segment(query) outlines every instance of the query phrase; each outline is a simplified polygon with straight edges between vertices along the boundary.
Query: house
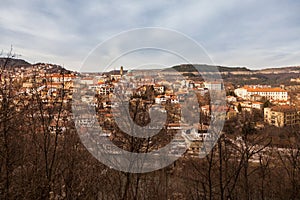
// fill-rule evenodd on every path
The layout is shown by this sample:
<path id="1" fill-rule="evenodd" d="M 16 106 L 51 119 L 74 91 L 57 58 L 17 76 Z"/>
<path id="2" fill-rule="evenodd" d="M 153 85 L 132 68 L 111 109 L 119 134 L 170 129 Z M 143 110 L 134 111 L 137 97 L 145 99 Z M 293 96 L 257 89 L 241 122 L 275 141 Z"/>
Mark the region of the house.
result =
<path id="1" fill-rule="evenodd" d="M 201 106 L 201 111 L 202 111 L 204 115 L 209 116 L 210 114 L 210 105 L 203 105 L 205 106 Z"/>
<path id="2" fill-rule="evenodd" d="M 226 115 L 226 119 L 231 119 L 237 116 L 237 114 L 236 110 L 232 109 L 234 108 L 229 108 L 227 111 Z"/>
<path id="3" fill-rule="evenodd" d="M 272 100 L 270 101 L 272 104 L 279 105 L 290 105 L 290 101 L 280 100 Z"/>
<path id="4" fill-rule="evenodd" d="M 237 100 L 237 98 L 233 96 L 227 96 L 226 98 L 227 102 L 236 102 Z"/>
<path id="5" fill-rule="evenodd" d="M 198 132 L 198 129 L 193 128 L 191 129 L 182 131 L 182 135 L 185 140 L 185 142 L 189 148 L 188 148 L 186 153 L 189 155 L 194 156 L 199 156 L 200 151 L 201 153 L 201 148 L 203 145 L 203 137 L 200 136 Z"/>
<path id="6" fill-rule="evenodd" d="M 82 84 L 90 85 L 94 84 L 94 79 L 90 77 L 85 77 L 81 79 L 80 82 Z"/>
<path id="7" fill-rule="evenodd" d="M 238 113 L 239 111 L 239 109 L 238 108 L 240 103 L 240 105 L 243 111 L 251 112 L 252 110 L 252 102 L 250 101 L 243 101 L 241 102 L 237 102 L 233 105 L 235 105 L 235 109 Z"/>
<path id="8" fill-rule="evenodd" d="M 179 103 L 179 100 L 176 95 L 172 95 L 170 98 L 171 103 Z"/>
<path id="9" fill-rule="evenodd" d="M 114 90 L 113 86 L 106 85 L 108 86 L 103 86 L 98 89 L 97 88 L 97 93 L 101 95 L 108 95 L 114 91 Z"/>
<path id="10" fill-rule="evenodd" d="M 49 82 L 59 82 L 72 81 L 75 77 L 76 79 L 76 76 L 72 74 L 63 74 L 53 73 L 55 74 L 51 74 L 44 77 L 42 77 L 42 74 L 41 76 L 40 74 L 41 78 L 47 78 L 45 79 Z"/>
<path id="11" fill-rule="evenodd" d="M 113 80 L 117 81 L 121 79 L 122 77 L 122 75 L 120 74 L 111 74 L 110 77 L 111 80 Z"/>
<path id="12" fill-rule="evenodd" d="M 252 108 L 254 109 L 258 109 L 259 110 L 263 109 L 264 104 L 261 102 L 252 102 Z"/>
<path id="13" fill-rule="evenodd" d="M 163 85 L 155 84 L 153 87 L 155 92 L 157 92 L 159 94 L 164 94 L 165 90 L 165 87 Z"/>
<path id="14" fill-rule="evenodd" d="M 165 103 L 167 99 L 164 95 L 157 95 L 159 96 L 155 97 L 155 103 L 158 104 Z"/>
<path id="15" fill-rule="evenodd" d="M 263 105 L 265 105 L 261 102 L 256 102 L 246 101 L 243 101 L 239 102 L 234 102 L 234 109 L 237 111 L 235 112 L 239 112 L 238 107 L 240 103 L 240 105 L 243 111 L 253 112 L 252 111 L 252 109 L 256 109 L 259 110 L 263 109 Z"/>

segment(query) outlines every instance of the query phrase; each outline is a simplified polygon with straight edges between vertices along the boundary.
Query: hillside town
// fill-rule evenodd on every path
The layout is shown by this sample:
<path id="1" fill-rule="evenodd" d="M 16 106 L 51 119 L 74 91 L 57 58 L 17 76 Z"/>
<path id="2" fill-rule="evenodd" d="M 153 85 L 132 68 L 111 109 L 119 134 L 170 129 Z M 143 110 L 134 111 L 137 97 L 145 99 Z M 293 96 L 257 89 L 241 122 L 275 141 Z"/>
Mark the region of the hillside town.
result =
<path id="1" fill-rule="evenodd" d="M 6 70 L 2 68 L 1 73 L 1 82 L 3 87 L 8 82 L 13 82 L 18 84 L 19 90 L 14 92 L 20 102 L 21 97 L 26 103 L 18 106 L 18 110 L 22 110 L 21 106 L 28 106 L 31 98 L 38 94 L 38 98 L 46 108 L 58 104 L 69 106 L 72 104 L 72 94 L 80 95 L 80 104 L 85 103 L 95 107 L 100 125 L 107 132 L 106 136 L 113 140 L 124 140 L 116 135 L 116 126 L 112 109 L 119 114 L 116 115 L 122 115 L 121 108 L 113 109 L 119 106 L 112 98 L 115 92 L 119 95 L 127 95 L 130 99 L 131 106 L 135 105 L 139 107 L 143 107 L 146 112 L 150 108 L 163 112 L 169 106 L 168 115 L 168 119 L 164 126 L 166 130 L 176 130 L 181 132 L 181 136 L 177 140 L 180 145 L 188 143 L 192 149 L 187 150 L 188 154 L 198 156 L 201 146 L 196 149 L 194 143 L 200 144 L 207 138 L 211 112 L 214 107 L 210 101 L 210 95 L 219 91 L 226 91 L 226 99 L 224 99 L 225 104 L 217 108 L 224 112 L 224 119 L 228 121 L 233 120 L 240 120 L 246 113 L 251 114 L 255 113 L 258 117 L 251 122 L 253 128 L 260 130 L 267 126 L 284 127 L 292 127 L 300 125 L 299 95 L 297 93 L 296 98 L 291 98 L 290 93 L 293 92 L 288 85 L 282 84 L 279 86 L 255 84 L 257 85 L 245 85 L 232 87 L 232 83 L 221 80 L 206 81 L 200 80 L 195 80 L 186 76 L 182 79 L 181 73 L 173 72 L 158 70 L 154 72 L 150 70 L 126 71 L 121 65 L 120 70 L 103 73 L 77 73 L 66 70 L 57 65 L 45 64 L 40 63 L 28 66 L 16 66 L 12 69 Z M 200 113 L 200 121 L 192 124 L 188 122 L 184 121 L 181 111 L 183 106 L 187 106 L 184 103 L 189 101 L 191 92 L 195 94 L 199 106 L 190 108 L 192 110 Z M 64 122 L 66 118 L 60 117 L 58 122 L 52 122 L 48 128 L 53 131 L 57 129 L 62 130 L 66 129 Z M 91 122 L 82 115 L 78 120 L 82 125 L 89 126 Z M 65 109 L 64 113 L 68 120 L 72 120 L 72 115 L 71 110 Z M 146 123 L 151 119 L 145 118 L 145 112 L 140 119 L 140 124 Z M 241 73 L 233 71 L 229 73 L 241 75 Z M 54 113 L 54 119 L 57 119 L 59 113 Z M 75 80 L 80 77 L 79 81 L 75 87 Z M 167 74 L 169 80 L 165 79 Z M 161 129 L 163 127 L 158 127 L 157 130 Z M 291 79 L 292 83 L 296 79 Z M 138 100 L 140 105 L 136 105 Z"/>
<path id="2" fill-rule="evenodd" d="M 300 5 L 300 1 L 294 0 L 208 1 L 94 1 L 39 1 L 1 0 L 0 14 L 0 200 L 300 200 Z"/>
<path id="3" fill-rule="evenodd" d="M 239 68 L 220 72 L 223 79 L 206 79 L 187 69 L 181 72 L 178 66 L 172 69 L 140 70 L 127 70 L 122 66 L 116 71 L 94 73 L 74 72 L 57 65 L 40 63 L 34 64 L 24 64 L 1 67 L 0 75 L 1 92 L 0 96 L 1 122 L 1 130 L 3 134 L 3 152 L 24 151 L 36 156 L 46 173 L 46 182 L 53 182 L 50 172 L 54 172 L 55 162 L 62 162 L 68 165 L 73 163 L 67 159 L 78 159 L 75 155 L 85 154 L 87 158 L 87 151 L 94 155 L 100 147 L 109 155 L 119 155 L 121 149 L 131 152 L 146 153 L 158 150 L 167 145 L 171 141 L 175 145 L 168 150 L 168 154 L 181 159 L 171 166 L 168 173 L 173 173 L 182 178 L 179 182 L 183 184 L 184 178 L 189 176 L 185 171 L 193 171 L 190 164 L 194 165 L 202 154 L 208 160 L 208 166 L 215 167 L 220 165 L 212 165 L 212 159 L 226 153 L 230 158 L 222 162 L 235 163 L 238 167 L 234 173 L 239 174 L 241 168 L 247 165 L 251 168 L 266 166 L 265 160 L 281 164 L 287 162 L 289 158 L 299 151 L 298 142 L 300 119 L 300 93 L 294 77 L 299 73 L 290 72 L 289 76 L 285 73 L 289 82 L 272 84 L 250 84 L 257 80 L 254 74 L 241 72 Z M 65 182 L 47 191 L 44 195 L 50 195 L 51 199 L 63 199 L 67 194 Z M 222 127 L 215 133 L 211 127 L 216 120 L 221 122 Z M 33 145 L 14 146 L 19 143 L 18 138 L 26 141 L 31 140 Z M 97 146 L 85 146 L 81 143 L 87 140 L 96 141 Z M 207 152 L 206 145 L 218 142 L 218 145 Z M 19 154 L 11 154 L 4 163 L 9 163 Z M 138 133 L 146 132 L 152 137 L 140 138 Z M 82 160 L 82 168 L 95 165 Z M 107 169 L 101 165 L 101 176 L 107 174 Z M 95 133 L 99 139 L 94 139 L 90 133 Z M 17 175 L 22 173 L 16 169 L 12 173 Z M 129 129 L 136 137 L 129 135 Z M 274 74 L 281 75 L 280 70 Z M 265 75 L 273 77 L 274 73 Z M 241 79 L 246 83 L 241 85 Z M 30 152 L 33 147 L 36 152 Z M 79 191 L 75 196 L 81 196 Z M 65 160 L 58 157 L 65 156 Z M 135 124 L 143 129 L 136 128 Z M 11 135 L 12 131 L 17 137 Z M 155 160 L 152 165 L 157 165 Z M 33 162 L 28 158 L 29 163 Z"/>

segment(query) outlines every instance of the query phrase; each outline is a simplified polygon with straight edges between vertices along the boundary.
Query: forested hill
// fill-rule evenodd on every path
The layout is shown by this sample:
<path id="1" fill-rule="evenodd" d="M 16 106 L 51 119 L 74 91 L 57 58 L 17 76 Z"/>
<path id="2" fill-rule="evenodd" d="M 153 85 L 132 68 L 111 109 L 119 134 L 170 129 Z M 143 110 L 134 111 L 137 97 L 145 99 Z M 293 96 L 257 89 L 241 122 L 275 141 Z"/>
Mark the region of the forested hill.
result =
<path id="1" fill-rule="evenodd" d="M 28 67 L 32 65 L 26 61 L 22 59 L 8 58 L 0 57 L 0 67 L 1 69 L 4 65 L 6 68 L 17 67 Z"/>
<path id="2" fill-rule="evenodd" d="M 20 59 L 10 58 L 6 58 L 2 57 L 1 59 L 0 57 L 0 69 L 4 70 L 14 70 L 18 68 L 23 68 L 27 69 L 31 68 L 42 69 L 46 70 L 47 73 L 62 73 L 60 72 L 69 73 L 73 72 L 70 70 L 68 70 L 61 66 L 56 64 L 42 63 L 38 63 L 32 64 L 24 60 Z"/>
<path id="3" fill-rule="evenodd" d="M 202 64 L 193 64 L 195 65 L 189 64 L 180 64 L 182 65 L 177 65 L 172 67 L 164 70 L 167 71 L 171 69 L 181 72 L 196 72 L 198 68 L 206 71 L 214 71 L 217 69 L 219 70 L 217 71 L 224 72 L 241 71 L 250 71 L 252 70 L 245 68 L 247 67 L 233 67 L 217 66 Z"/>

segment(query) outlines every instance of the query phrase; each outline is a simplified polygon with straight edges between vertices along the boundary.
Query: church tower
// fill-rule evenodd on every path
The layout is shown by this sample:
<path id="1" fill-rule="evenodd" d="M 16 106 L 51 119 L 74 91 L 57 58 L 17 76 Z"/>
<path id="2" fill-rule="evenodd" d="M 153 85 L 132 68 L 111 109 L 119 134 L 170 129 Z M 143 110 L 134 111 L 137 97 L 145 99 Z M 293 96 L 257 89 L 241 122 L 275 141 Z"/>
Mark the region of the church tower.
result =
<path id="1" fill-rule="evenodd" d="M 123 75 L 123 66 L 121 66 L 120 69 L 120 74 L 122 78 Z"/>

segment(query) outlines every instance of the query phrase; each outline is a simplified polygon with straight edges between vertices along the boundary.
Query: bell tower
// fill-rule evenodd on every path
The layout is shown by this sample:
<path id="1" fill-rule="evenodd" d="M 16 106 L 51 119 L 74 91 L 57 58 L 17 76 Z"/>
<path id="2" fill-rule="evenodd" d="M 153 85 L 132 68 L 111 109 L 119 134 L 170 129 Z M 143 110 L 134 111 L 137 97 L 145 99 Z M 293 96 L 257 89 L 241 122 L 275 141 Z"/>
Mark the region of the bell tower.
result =
<path id="1" fill-rule="evenodd" d="M 123 66 L 121 66 L 120 69 L 120 74 L 122 78 L 123 75 Z"/>

